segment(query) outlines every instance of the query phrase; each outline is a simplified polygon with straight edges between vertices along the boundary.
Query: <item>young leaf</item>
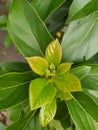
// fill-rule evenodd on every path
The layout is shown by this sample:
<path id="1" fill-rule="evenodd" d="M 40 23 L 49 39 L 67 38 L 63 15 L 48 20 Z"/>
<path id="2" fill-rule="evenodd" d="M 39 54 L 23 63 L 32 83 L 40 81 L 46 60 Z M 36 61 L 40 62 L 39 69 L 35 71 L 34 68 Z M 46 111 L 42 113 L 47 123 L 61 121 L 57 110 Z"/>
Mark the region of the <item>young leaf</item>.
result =
<path id="1" fill-rule="evenodd" d="M 46 59 L 42 58 L 43 57 L 33 56 L 35 57 L 30 57 L 26 58 L 32 70 L 37 74 L 41 75 L 45 75 L 46 73 L 47 68 L 48 70 L 49 65 Z"/>
<path id="2" fill-rule="evenodd" d="M 54 98 L 51 102 L 43 106 L 40 111 L 40 122 L 42 126 L 44 126 L 48 124 L 54 117 L 56 113 L 57 106 L 56 105 L 56 99 Z"/>
<path id="3" fill-rule="evenodd" d="M 74 98 L 72 94 L 69 92 L 58 91 L 57 96 L 58 98 L 59 96 L 60 100 L 69 100 Z"/>
<path id="4" fill-rule="evenodd" d="M 76 21 L 71 22 L 71 23 L 68 28 L 63 37 L 62 44 L 61 43 L 62 47 L 63 56 L 62 57 L 63 61 L 70 61 L 76 63 L 74 62 L 79 62 L 90 59 L 93 56 L 98 52 L 98 45 L 97 43 L 98 39 L 97 35 L 98 29 L 98 12 L 97 12 L 93 14 L 84 18 L 80 19 Z"/>
<path id="5" fill-rule="evenodd" d="M 50 129 L 48 130 L 52 129 L 50 130 L 73 130 L 73 128 L 72 128 L 70 123 L 69 125 L 67 120 L 66 122 L 67 119 L 63 120 L 59 121 L 61 120 L 54 120 L 54 119 L 49 123 L 49 127 Z"/>
<path id="6" fill-rule="evenodd" d="M 30 4 L 27 0 L 13 0 L 13 2 L 9 12 L 8 29 L 9 34 L 11 38 L 16 45 L 20 52 L 23 56 L 28 57 L 38 55 L 43 56 L 46 48 L 47 46 L 53 39 L 46 27 L 42 20 L 40 18 L 35 10 Z M 17 11 L 18 9 L 18 13 Z"/>
<path id="7" fill-rule="evenodd" d="M 57 68 L 57 74 L 61 75 L 69 71 L 71 67 L 72 63 L 64 63 L 60 64 Z"/>
<path id="8" fill-rule="evenodd" d="M 57 39 L 53 41 L 48 45 L 48 48 L 47 46 L 46 50 L 45 54 L 46 58 L 50 64 L 53 63 L 56 67 L 61 61 L 62 53 L 62 49 L 60 44 L 58 40 Z"/>
<path id="9" fill-rule="evenodd" d="M 82 91 L 81 84 L 78 78 L 75 76 L 69 73 L 66 73 L 66 74 L 59 76 L 54 80 L 55 85 L 59 88 L 58 89 L 64 92 L 69 92 Z"/>
<path id="10" fill-rule="evenodd" d="M 30 102 L 30 106 L 31 110 L 33 110 L 39 108 L 44 105 L 50 102 L 51 102 L 51 100 L 55 97 L 56 91 L 56 89 L 49 83 L 48 82 L 46 79 L 40 78 L 36 78 L 38 79 L 35 79 L 31 82 L 29 90 L 29 94 L 30 98 L 29 96 Z"/>

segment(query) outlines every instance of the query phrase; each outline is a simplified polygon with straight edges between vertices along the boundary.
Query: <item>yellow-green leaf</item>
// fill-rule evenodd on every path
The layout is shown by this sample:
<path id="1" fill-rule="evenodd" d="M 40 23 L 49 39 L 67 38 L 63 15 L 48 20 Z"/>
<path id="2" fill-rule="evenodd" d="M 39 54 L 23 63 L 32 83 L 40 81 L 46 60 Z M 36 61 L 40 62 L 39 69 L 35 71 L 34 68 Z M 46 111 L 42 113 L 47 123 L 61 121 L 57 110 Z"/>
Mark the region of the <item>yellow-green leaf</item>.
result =
<path id="1" fill-rule="evenodd" d="M 40 111 L 40 122 L 43 127 L 49 123 L 54 117 L 56 113 L 57 108 L 56 103 L 56 99 L 54 99 L 51 101 L 52 102 L 48 104 L 43 106 Z"/>
<path id="2" fill-rule="evenodd" d="M 48 45 L 48 47 L 46 49 L 45 56 L 46 54 L 46 58 L 50 64 L 53 63 L 56 67 L 61 61 L 62 53 L 62 49 L 60 44 L 58 40 L 57 39 L 53 41 Z"/>
<path id="3" fill-rule="evenodd" d="M 75 76 L 69 73 L 66 73 L 66 74 L 59 76 L 54 80 L 55 85 L 59 88 L 58 89 L 64 92 L 73 92 L 82 91 L 81 84 L 78 78 Z"/>
<path id="4" fill-rule="evenodd" d="M 43 58 L 38 56 L 33 56 L 35 57 L 30 57 L 26 58 L 32 70 L 37 74 L 41 75 L 45 75 L 47 68 L 48 70 L 49 65 L 46 59 Z"/>
<path id="5" fill-rule="evenodd" d="M 58 91 L 57 96 L 58 97 L 62 100 L 69 100 L 74 98 L 72 94 L 70 92 L 66 92 Z"/>
<path id="6" fill-rule="evenodd" d="M 55 96 L 56 94 L 56 88 L 53 87 L 51 83 L 50 83 L 45 79 L 41 78 L 37 78 L 37 79 L 32 80 L 30 84 L 29 90 L 29 94 L 30 106 L 31 110 L 33 110 L 39 108 L 44 105 L 51 102 Z"/>
<path id="7" fill-rule="evenodd" d="M 65 73 L 69 71 L 71 67 L 72 63 L 64 63 L 60 64 L 57 68 L 57 73 L 60 74 L 60 75 Z"/>

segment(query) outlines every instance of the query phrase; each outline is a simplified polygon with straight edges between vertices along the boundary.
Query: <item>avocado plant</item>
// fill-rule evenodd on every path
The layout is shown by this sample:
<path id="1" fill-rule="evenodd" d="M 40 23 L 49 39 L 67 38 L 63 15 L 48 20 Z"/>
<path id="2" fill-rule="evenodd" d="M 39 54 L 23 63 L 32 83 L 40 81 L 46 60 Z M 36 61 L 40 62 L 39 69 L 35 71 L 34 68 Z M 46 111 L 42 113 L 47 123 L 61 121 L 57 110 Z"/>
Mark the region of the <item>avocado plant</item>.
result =
<path id="1" fill-rule="evenodd" d="M 0 63 L 0 110 L 4 110 L 7 109 L 10 121 L 10 124 L 6 126 L 0 123 L 0 129 L 5 130 L 72 130 L 98 130 L 98 35 L 98 1 L 96 0 L 53 0 L 13 0 L 10 7 L 9 12 L 7 23 L 7 30 L 10 38 L 13 42 L 25 60 L 25 62 L 16 62 Z"/>

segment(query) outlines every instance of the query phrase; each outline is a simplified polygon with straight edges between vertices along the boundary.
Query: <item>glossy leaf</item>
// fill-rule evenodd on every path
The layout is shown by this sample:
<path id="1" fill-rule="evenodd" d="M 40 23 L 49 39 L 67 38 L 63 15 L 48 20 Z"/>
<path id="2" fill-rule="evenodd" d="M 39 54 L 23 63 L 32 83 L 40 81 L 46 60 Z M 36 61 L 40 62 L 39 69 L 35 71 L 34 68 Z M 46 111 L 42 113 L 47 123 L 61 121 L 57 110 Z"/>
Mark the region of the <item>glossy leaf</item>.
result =
<path id="1" fill-rule="evenodd" d="M 38 1 L 34 0 L 32 1 L 32 5 L 35 9 L 43 21 L 44 21 L 48 18 L 46 17 L 49 17 L 50 13 L 51 14 L 65 2 L 67 0 L 59 0 L 61 1 L 56 0 L 52 1 L 52 0 L 45 1 L 47 0 L 36 0 Z"/>
<path id="2" fill-rule="evenodd" d="M 61 61 L 62 53 L 62 49 L 60 44 L 58 40 L 57 39 L 53 41 L 48 45 L 48 48 L 47 46 L 46 50 L 45 54 L 46 58 L 50 64 L 53 63 L 56 67 Z"/>
<path id="3" fill-rule="evenodd" d="M 70 8 L 68 19 L 68 22 L 73 20 L 81 18 L 90 14 L 98 10 L 98 5 L 97 7 L 98 1 L 96 0 L 81 0 L 83 1 L 79 0 L 74 0 Z"/>
<path id="4" fill-rule="evenodd" d="M 69 71 L 71 68 L 72 63 L 60 63 L 62 64 L 58 65 L 57 69 L 57 73 L 60 75 L 61 75 Z"/>
<path id="5" fill-rule="evenodd" d="M 73 0 L 72 4 L 71 5 L 69 10 L 68 21 L 70 21 L 74 19 L 74 16 L 75 18 L 77 14 L 86 7 L 87 4 L 91 2 L 91 0 L 81 0 L 83 1 L 79 0 Z M 85 13 L 86 15 L 86 12 Z M 78 18 L 78 17 L 77 16 L 77 18 Z"/>
<path id="6" fill-rule="evenodd" d="M 51 130 L 72 130 L 72 129 L 67 129 L 63 127 L 65 126 L 65 122 L 64 122 L 64 126 L 62 125 L 62 122 L 60 122 L 59 120 L 55 120 L 54 119 L 49 123 L 49 126 Z M 65 121 L 65 120 L 64 121 Z"/>
<path id="7" fill-rule="evenodd" d="M 45 25 L 39 17 L 34 8 L 25 0 L 17 0 L 13 1 L 9 14 L 8 29 L 9 34 L 11 38 L 19 50 L 22 55 L 26 57 L 38 55 L 44 55 L 44 52 L 47 46 L 53 39 L 51 35 L 49 33 Z M 18 9 L 18 13 L 17 11 Z"/>
<path id="8" fill-rule="evenodd" d="M 56 106 L 56 99 L 53 99 L 50 103 L 43 106 L 40 111 L 40 122 L 42 126 L 44 126 L 48 124 L 54 117 L 55 116 L 57 107 Z"/>
<path id="9" fill-rule="evenodd" d="M 53 14 L 49 16 L 47 20 L 45 22 L 50 33 L 55 37 L 56 37 L 56 33 L 61 30 L 62 30 L 62 29 L 65 25 L 65 20 L 68 14 L 68 12 L 70 5 L 72 1 L 73 0 L 67 0 L 63 5 L 54 12 L 53 13 Z"/>
<path id="10" fill-rule="evenodd" d="M 83 80 L 81 80 L 81 81 L 83 88 L 88 88 L 86 89 L 94 90 L 98 91 L 98 64 L 93 64 L 95 65 L 91 65 L 90 64 L 91 68 L 90 74 L 89 72 Z"/>
<path id="11" fill-rule="evenodd" d="M 98 62 L 98 51 L 93 57 L 86 61 L 85 60 L 85 64 L 97 64 Z"/>
<path id="12" fill-rule="evenodd" d="M 12 73 L 8 73 L 0 76 L 0 110 L 8 108 L 16 105 L 17 104 L 21 103 L 27 100 L 28 100 L 28 87 L 30 82 L 34 77 L 33 78 L 33 73 L 31 72 L 26 72 L 22 73 L 16 72 L 10 72 Z"/>
<path id="13" fill-rule="evenodd" d="M 19 62 L 8 62 L 4 63 L 0 63 L 0 75 L 10 72 L 23 72 L 31 70 L 30 69 L 29 65 L 27 63 Z"/>
<path id="14" fill-rule="evenodd" d="M 70 100 L 74 98 L 70 92 L 68 92 L 58 91 L 57 96 L 59 98 L 61 99 L 59 100 Z"/>
<path id="15" fill-rule="evenodd" d="M 51 102 L 51 101 L 54 97 L 56 93 L 56 89 L 49 83 L 48 82 L 46 79 L 40 78 L 36 78 L 38 79 L 32 80 L 32 82 L 30 84 L 29 92 L 30 106 L 31 110 L 33 110 L 39 108 L 48 103 Z"/>
<path id="16" fill-rule="evenodd" d="M 78 78 L 75 76 L 69 73 L 65 74 L 61 76 L 58 76 L 55 80 L 54 82 L 55 84 L 58 88 L 60 90 L 64 92 L 69 92 L 82 91 L 81 84 Z"/>
<path id="17" fill-rule="evenodd" d="M 41 75 L 45 75 L 46 73 L 47 68 L 48 70 L 49 65 L 46 59 L 42 58 L 43 57 L 33 56 L 35 57 L 30 57 L 26 58 L 32 70 L 37 74 Z"/>
<path id="18" fill-rule="evenodd" d="M 62 46 L 63 56 L 63 61 L 68 61 L 66 62 L 70 61 L 76 63 L 74 62 L 78 62 L 82 61 L 82 62 L 89 59 L 97 53 L 98 49 L 97 41 L 98 39 L 97 35 L 98 29 L 98 16 L 97 18 L 98 12 L 96 12 L 96 13 L 90 16 L 88 16 L 79 20 L 72 22 L 69 26 L 67 30 L 64 35 L 62 42 Z"/>
<path id="19" fill-rule="evenodd" d="M 79 66 L 77 67 L 72 69 L 71 72 L 71 73 L 75 75 L 81 80 L 87 76 L 90 72 L 91 68 L 91 66 Z"/>
<path id="20" fill-rule="evenodd" d="M 98 104 L 95 103 L 92 99 L 93 98 L 89 98 L 91 97 L 86 94 L 82 92 L 77 92 L 79 93 L 73 93 L 73 95 L 78 102 L 83 108 L 83 110 L 84 108 L 86 112 L 97 122 L 98 122 L 98 115 L 97 117 L 98 111 Z"/>
<path id="21" fill-rule="evenodd" d="M 76 130 L 97 130 L 98 128 L 98 124 L 85 110 L 76 100 L 68 100 L 70 101 L 66 101 L 69 111 L 69 112 L 74 123 L 76 127 L 77 128 L 79 128 Z M 86 103 L 88 106 L 88 101 Z"/>
<path id="22" fill-rule="evenodd" d="M 84 93 L 87 95 L 98 105 L 98 91 L 91 90 L 87 90 L 85 89 Z"/>

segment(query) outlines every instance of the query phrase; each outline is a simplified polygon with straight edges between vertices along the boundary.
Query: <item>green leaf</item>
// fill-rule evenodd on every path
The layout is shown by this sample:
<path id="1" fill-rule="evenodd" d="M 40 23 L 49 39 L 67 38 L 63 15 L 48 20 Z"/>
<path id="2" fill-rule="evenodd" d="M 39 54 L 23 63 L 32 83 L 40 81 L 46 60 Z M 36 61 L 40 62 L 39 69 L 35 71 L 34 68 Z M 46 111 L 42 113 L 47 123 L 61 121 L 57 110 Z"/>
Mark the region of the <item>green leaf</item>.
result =
<path id="1" fill-rule="evenodd" d="M 33 110 L 38 108 L 50 102 L 51 102 L 51 101 L 54 97 L 56 93 L 56 89 L 45 79 L 41 78 L 36 78 L 38 79 L 32 80 L 32 82 L 30 84 L 29 92 L 30 106 L 31 110 Z"/>
<path id="2" fill-rule="evenodd" d="M 57 68 L 57 72 L 60 76 L 61 75 L 69 71 L 71 67 L 72 63 L 68 63 L 67 62 L 65 63 L 61 63 L 60 66 L 59 64 Z"/>
<path id="3" fill-rule="evenodd" d="M 59 98 L 61 99 L 59 100 L 69 100 L 74 98 L 70 92 L 68 92 L 58 91 L 57 96 Z"/>
<path id="4" fill-rule="evenodd" d="M 65 118 L 67 118 L 68 114 L 68 111 L 65 101 L 58 101 L 57 104 L 57 109 L 56 114 L 54 118 L 57 120 L 61 120 Z"/>
<path id="5" fill-rule="evenodd" d="M 80 104 L 78 104 L 80 103 L 75 100 L 68 100 L 70 101 L 66 101 L 69 111 L 70 114 L 73 121 L 75 125 L 78 129 L 76 130 L 97 130 L 98 128 L 98 124 L 85 110 Z M 88 105 L 88 101 L 87 100 L 86 105 Z M 84 102 L 84 100 L 81 101 Z M 92 106 L 91 104 L 90 108 Z M 98 112 L 97 113 L 98 115 Z"/>
<path id="6" fill-rule="evenodd" d="M 86 94 L 82 92 L 77 92 L 79 93 L 73 93 L 73 95 L 78 102 L 85 110 L 97 123 L 98 121 L 98 115 L 97 117 L 98 113 L 98 104 L 95 103 L 97 102 L 93 102 L 95 101 L 91 99 L 90 96 L 89 96 Z"/>
<path id="7" fill-rule="evenodd" d="M 11 46 L 13 43 L 9 35 L 7 34 L 4 39 L 4 45 L 7 47 Z"/>
<path id="8" fill-rule="evenodd" d="M 71 72 L 71 73 L 75 75 L 81 80 L 86 77 L 89 73 L 91 69 L 91 66 L 79 66 L 77 67 L 72 69 Z"/>
<path id="9" fill-rule="evenodd" d="M 5 15 L 1 15 L 0 18 L 0 29 L 6 29 L 7 23 L 7 16 Z"/>
<path id="10" fill-rule="evenodd" d="M 39 117 L 38 116 L 39 112 L 36 112 L 36 111 L 32 113 L 32 111 L 31 113 L 28 105 L 28 102 L 26 102 L 22 104 L 19 105 L 23 107 L 21 107 L 21 111 L 20 118 L 19 116 L 17 121 L 13 123 L 9 126 L 6 128 L 9 130 L 9 129 L 12 130 L 17 128 L 17 130 L 23 130 L 21 129 L 26 130 L 47 130 L 44 128 L 42 128 L 39 122 Z M 13 116 L 14 118 L 14 114 L 17 115 L 19 115 L 19 113 L 13 113 L 12 117 Z"/>
<path id="11" fill-rule="evenodd" d="M 57 35 L 55 35 L 58 31 L 62 30 L 62 29 L 65 25 L 65 18 L 67 17 L 70 4 L 71 4 L 72 0 L 67 0 L 61 7 L 60 5 L 60 9 L 59 7 L 54 13 L 53 11 L 53 14 L 49 16 L 47 20 L 45 22 L 47 26 L 50 33 L 55 37 Z"/>
<path id="12" fill-rule="evenodd" d="M 10 9 L 9 16 L 8 27 L 8 31 L 11 38 L 16 45 L 22 55 L 26 57 L 41 55 L 43 56 L 46 48 L 49 43 L 53 40 L 52 36 L 50 35 L 45 25 L 42 20 L 41 20 L 33 7 L 25 0 L 14 0 Z M 17 11 L 18 9 L 18 13 Z"/>
<path id="13" fill-rule="evenodd" d="M 49 124 L 50 129 L 48 130 L 52 129 L 50 130 L 68 130 L 66 129 L 65 129 L 61 122 L 59 120 L 55 120 L 53 119 Z M 65 125 L 65 124 L 64 123 L 64 125 Z"/>
<path id="14" fill-rule="evenodd" d="M 50 64 L 53 63 L 56 67 L 61 61 L 62 53 L 62 49 L 60 44 L 58 40 L 57 39 L 53 41 L 48 45 L 48 48 L 47 46 L 46 50 L 45 54 L 46 58 Z"/>
<path id="15" fill-rule="evenodd" d="M 82 17 L 86 16 L 98 10 L 98 6 L 96 5 L 98 5 L 98 1 L 96 0 L 81 0 L 83 1 L 79 0 L 74 0 L 70 8 L 68 19 L 68 23 L 69 22 L 73 20 L 78 19 Z"/>
<path id="16" fill-rule="evenodd" d="M 3 123 L 0 122 L 0 128 L 1 130 L 5 130 L 5 126 L 6 127 Z"/>
<path id="17" fill-rule="evenodd" d="M 83 63 L 87 64 L 97 64 L 98 62 L 98 51 L 93 57 Z"/>
<path id="18" fill-rule="evenodd" d="M 69 92 L 82 91 L 81 84 L 78 78 L 75 76 L 69 73 L 66 73 L 66 74 L 59 76 L 54 80 L 55 85 L 59 88 L 58 89 L 64 92 Z"/>
<path id="19" fill-rule="evenodd" d="M 14 122 L 18 120 L 21 114 L 22 108 L 22 104 L 19 104 L 15 106 L 10 108 L 6 111 L 8 111 L 8 116 L 12 123 L 13 122 Z"/>
<path id="20" fill-rule="evenodd" d="M 98 91 L 90 90 L 85 89 L 84 92 L 87 96 L 88 95 L 98 106 Z"/>
<path id="21" fill-rule="evenodd" d="M 98 91 L 98 64 L 93 64 L 95 65 L 90 65 L 91 67 L 91 71 L 87 74 L 85 78 L 81 80 L 82 86 L 84 88 L 91 89 L 89 90 L 94 90 Z"/>
<path id="22" fill-rule="evenodd" d="M 56 99 L 54 98 L 51 102 L 43 106 L 42 107 L 40 111 L 40 122 L 42 126 L 44 126 L 48 124 L 54 117 L 55 116 L 57 107 L 56 106 Z"/>
<path id="23" fill-rule="evenodd" d="M 32 72 L 26 72 L 22 73 L 16 72 L 10 72 L 12 73 L 8 73 L 0 76 L 0 110 L 8 108 L 14 106 L 27 100 L 28 100 L 28 87 L 30 82 L 34 77 Z"/>
<path id="24" fill-rule="evenodd" d="M 32 111 L 26 113 L 26 114 L 21 116 L 19 120 L 18 120 L 14 123 L 7 127 L 6 128 L 5 130 L 14 130 L 15 129 L 20 130 L 24 129 L 25 130 L 25 129 L 28 125 L 31 119 L 31 117 L 32 119 L 35 113 L 35 111 L 31 112 Z M 31 129 L 30 128 L 30 130 L 31 130 Z"/>
<path id="25" fill-rule="evenodd" d="M 82 62 L 89 59 L 93 56 L 98 52 L 98 47 L 97 43 L 98 39 L 97 35 L 98 29 L 98 12 L 96 12 L 96 13 L 90 16 L 88 16 L 79 20 L 71 22 L 71 23 L 68 28 L 64 35 L 62 42 L 62 46 L 63 58 L 62 56 L 63 60 L 64 61 L 68 61 L 66 62 L 70 61 L 76 63 L 74 62 L 78 62 L 82 61 Z"/>
<path id="26" fill-rule="evenodd" d="M 48 18 L 46 17 L 50 17 L 48 16 L 50 15 L 58 8 L 67 0 L 59 0 L 61 1 L 55 0 L 56 1 L 48 0 L 49 1 L 43 0 L 36 0 L 38 1 L 34 0 L 32 1 L 32 5 L 35 9 L 43 21 L 44 21 Z"/>
<path id="27" fill-rule="evenodd" d="M 98 110 L 98 106 L 88 95 L 83 93 L 84 92 L 80 92 L 76 93 L 73 93 L 73 95 L 75 98 L 79 103 L 80 105 L 81 103 L 81 105 L 85 110 L 94 120 L 98 122 L 98 115 L 97 117 Z"/>
<path id="28" fill-rule="evenodd" d="M 42 58 L 43 57 L 33 56 L 35 57 L 30 57 L 26 58 L 32 70 L 37 74 L 41 75 L 45 75 L 46 73 L 47 68 L 48 70 L 49 65 L 46 59 Z"/>
<path id="29" fill-rule="evenodd" d="M 23 72 L 31 70 L 30 69 L 30 68 L 27 63 L 21 62 L 9 62 L 5 63 L 0 63 L 0 75 L 10 72 Z"/>

